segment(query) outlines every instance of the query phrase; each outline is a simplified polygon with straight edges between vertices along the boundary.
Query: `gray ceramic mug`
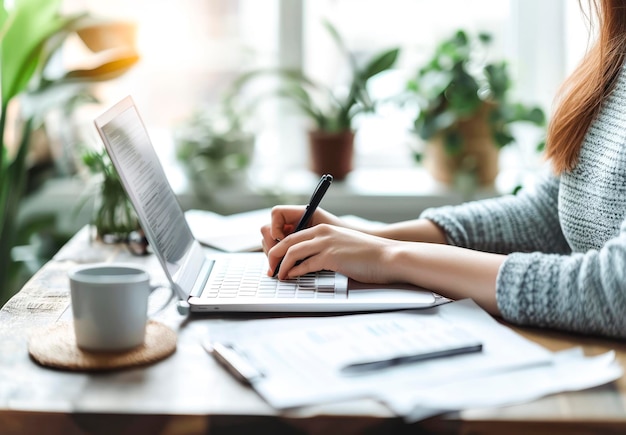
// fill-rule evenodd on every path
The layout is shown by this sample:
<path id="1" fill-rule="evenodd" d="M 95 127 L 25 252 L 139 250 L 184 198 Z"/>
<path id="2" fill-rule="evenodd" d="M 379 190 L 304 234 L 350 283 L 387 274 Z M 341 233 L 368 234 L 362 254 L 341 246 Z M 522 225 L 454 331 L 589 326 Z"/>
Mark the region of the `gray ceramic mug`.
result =
<path id="1" fill-rule="evenodd" d="M 68 274 L 70 283 L 71 300 L 76 341 L 79 348 L 91 351 L 107 351 L 112 352 L 128 350 L 144 344 L 148 313 L 148 298 L 152 291 L 159 287 L 150 285 L 150 275 L 142 268 L 133 264 L 111 263 L 99 263 L 79 266 L 70 270 Z"/>

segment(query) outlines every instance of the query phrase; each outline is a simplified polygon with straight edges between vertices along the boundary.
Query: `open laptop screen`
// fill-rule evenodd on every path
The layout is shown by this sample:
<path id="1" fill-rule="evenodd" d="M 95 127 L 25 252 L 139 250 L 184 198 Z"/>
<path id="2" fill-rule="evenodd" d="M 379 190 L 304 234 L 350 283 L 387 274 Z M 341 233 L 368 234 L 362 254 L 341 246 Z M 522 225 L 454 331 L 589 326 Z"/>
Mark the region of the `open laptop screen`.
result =
<path id="1" fill-rule="evenodd" d="M 194 240 L 181 208 L 159 161 L 142 120 L 131 98 L 127 97 L 96 119 L 95 123 L 134 207 L 150 243 L 156 246 L 154 250 L 171 280 L 175 278 L 179 269 L 185 265 Z"/>

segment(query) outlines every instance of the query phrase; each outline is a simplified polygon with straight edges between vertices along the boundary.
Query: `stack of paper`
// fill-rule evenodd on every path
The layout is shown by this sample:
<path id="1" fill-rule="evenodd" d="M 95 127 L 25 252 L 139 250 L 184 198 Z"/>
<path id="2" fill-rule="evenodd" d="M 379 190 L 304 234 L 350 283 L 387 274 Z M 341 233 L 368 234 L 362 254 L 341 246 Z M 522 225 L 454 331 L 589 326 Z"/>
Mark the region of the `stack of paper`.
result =
<path id="1" fill-rule="evenodd" d="M 579 347 L 554 354 L 552 364 L 533 367 L 529 367 L 482 376 L 470 377 L 460 382 L 446 382 L 436 386 L 417 390 L 409 388 L 395 391 L 391 395 L 387 393 L 381 398 L 394 412 L 405 417 L 406 421 L 416 421 L 445 412 L 473 408 L 486 408 L 518 404 L 534 400 L 547 395 L 568 391 L 575 391 L 602 385 L 617 379 L 622 376 L 622 369 L 615 359 L 614 351 L 593 357 L 585 357 Z"/>
<path id="2" fill-rule="evenodd" d="M 622 371 L 611 353 L 590 359 L 577 352 L 553 354 L 497 322 L 469 299 L 424 310 L 317 318 L 291 318 L 224 323 L 220 329 L 215 331 L 205 345 L 209 352 L 215 344 L 229 346 L 239 356 L 235 365 L 245 366 L 249 383 L 273 406 L 280 409 L 366 397 L 372 397 L 384 402 L 396 413 L 410 419 L 418 419 L 442 412 L 480 406 L 496 406 L 530 400 L 552 393 L 591 387 L 618 379 Z M 345 373 L 342 369 L 348 361 L 354 361 L 355 353 L 362 353 L 365 359 L 373 357 L 379 345 L 374 336 L 380 332 L 379 326 L 392 323 L 404 327 L 425 328 L 434 332 L 439 328 L 448 328 L 452 325 L 467 332 L 482 342 L 482 351 L 394 366 L 357 375 Z"/>
<path id="3" fill-rule="evenodd" d="M 225 216 L 209 211 L 192 209 L 185 212 L 186 219 L 195 238 L 202 244 L 227 252 L 241 252 L 260 251 L 262 238 L 260 230 L 261 226 L 270 222 L 271 208 Z"/>

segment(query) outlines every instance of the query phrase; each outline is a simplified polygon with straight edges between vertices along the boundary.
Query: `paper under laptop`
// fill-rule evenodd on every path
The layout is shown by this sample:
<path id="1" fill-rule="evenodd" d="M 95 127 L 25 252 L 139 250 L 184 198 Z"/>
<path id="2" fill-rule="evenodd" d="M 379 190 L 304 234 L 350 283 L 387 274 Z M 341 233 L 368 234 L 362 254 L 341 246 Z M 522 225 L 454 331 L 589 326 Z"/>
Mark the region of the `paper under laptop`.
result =
<path id="1" fill-rule="evenodd" d="M 192 209 L 185 211 L 185 217 L 195 239 L 205 246 L 217 249 L 224 252 L 253 252 L 262 250 L 260 229 L 262 225 L 267 224 L 271 215 L 271 207 L 228 215 L 221 215 L 212 211 L 206 210 Z M 383 223 L 366 220 L 354 215 L 341 215 L 342 221 L 362 226 L 374 226 L 383 225 Z"/>
<path id="2" fill-rule="evenodd" d="M 374 286 L 357 283 L 338 273 L 322 271 L 286 281 L 280 281 L 267 275 L 269 267 L 264 253 L 208 254 L 193 236 L 179 203 L 167 179 L 136 106 L 129 95 L 95 119 L 95 125 L 128 195 L 135 208 L 143 230 L 169 281 L 181 300 L 188 303 L 192 311 L 205 312 L 225 311 L 256 312 L 343 312 L 374 311 L 428 307 L 440 303 L 441 299 L 429 291 L 410 286 Z"/>
<path id="3" fill-rule="evenodd" d="M 253 252 L 262 250 L 260 229 L 262 225 L 266 224 L 270 218 L 271 209 L 267 208 L 225 216 L 211 211 L 194 209 L 185 211 L 185 216 L 195 239 L 204 245 L 226 252 Z"/>

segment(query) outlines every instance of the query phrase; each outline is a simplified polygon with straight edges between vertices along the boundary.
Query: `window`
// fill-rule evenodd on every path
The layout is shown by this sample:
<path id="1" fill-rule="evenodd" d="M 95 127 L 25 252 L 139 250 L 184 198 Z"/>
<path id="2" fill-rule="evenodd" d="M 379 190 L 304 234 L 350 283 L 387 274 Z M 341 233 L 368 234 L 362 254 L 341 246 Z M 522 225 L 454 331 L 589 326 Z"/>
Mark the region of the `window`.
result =
<path id="1" fill-rule="evenodd" d="M 478 0 L 469 2 L 460 0 L 388 0 L 383 2 L 374 0 L 305 0 L 304 19 L 304 67 L 312 76 L 325 83 L 332 83 L 335 77 L 341 78 L 346 66 L 321 23 L 323 18 L 328 19 L 338 28 L 350 48 L 359 56 L 395 46 L 402 49 L 396 73 L 383 76 L 372 82 L 372 92 L 382 99 L 402 91 L 408 79 L 416 69 L 431 53 L 435 42 L 451 35 L 460 27 L 469 31 L 488 31 L 494 35 L 493 56 L 502 56 L 508 42 L 506 28 L 511 19 L 511 1 Z M 411 119 L 409 115 L 391 105 L 382 106 L 378 116 L 365 116 L 358 119 L 359 125 L 356 141 L 357 153 L 357 166 L 405 166 L 413 164 L 410 151 L 416 139 L 409 131 Z"/>
<path id="2" fill-rule="evenodd" d="M 187 116 L 196 108 L 216 100 L 234 75 L 247 66 L 252 58 L 257 62 L 273 63 L 277 50 L 277 0 L 106 0 L 66 0 L 67 8 L 76 11 L 87 10 L 97 15 L 117 19 L 128 19 L 137 23 L 137 43 L 141 59 L 138 65 L 106 89 L 106 99 L 113 102 L 128 94 L 132 94 L 140 107 L 147 124 L 154 126 L 169 127 Z"/>
<path id="3" fill-rule="evenodd" d="M 401 88 L 418 63 L 428 55 L 436 40 L 459 28 L 489 31 L 495 38 L 492 56 L 508 58 L 513 68 L 518 95 L 528 102 L 539 103 L 548 111 L 558 85 L 580 55 L 586 31 L 576 6 L 565 1 L 523 0 L 367 0 L 141 0 L 127 1 L 67 0 L 67 8 L 135 20 L 138 24 L 138 42 L 142 61 L 131 72 L 106 87 L 106 102 L 110 103 L 130 93 L 142 109 L 146 123 L 153 128 L 171 128 L 198 107 L 216 100 L 230 80 L 239 72 L 260 65 L 302 66 L 309 75 L 330 84 L 341 78 L 346 69 L 320 21 L 324 17 L 334 23 L 354 51 L 359 55 L 391 46 L 400 46 L 403 50 L 396 72 L 381 77 L 373 86 L 373 92 L 380 95 L 392 94 Z M 414 139 L 406 130 L 409 117 L 395 107 L 383 107 L 380 115 L 360 118 L 357 139 L 357 166 L 411 166 L 410 147 Z M 256 166 L 305 167 L 306 153 L 304 129 L 307 124 L 291 115 L 279 114 L 258 136 Z M 532 160 L 532 151 L 525 151 Z"/>

